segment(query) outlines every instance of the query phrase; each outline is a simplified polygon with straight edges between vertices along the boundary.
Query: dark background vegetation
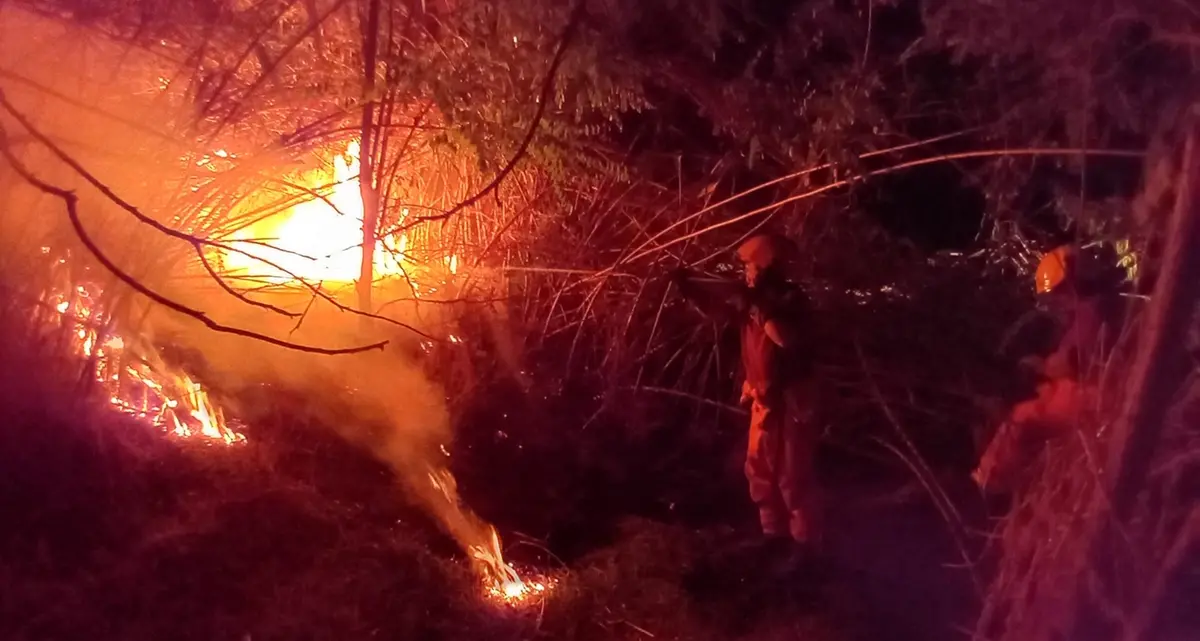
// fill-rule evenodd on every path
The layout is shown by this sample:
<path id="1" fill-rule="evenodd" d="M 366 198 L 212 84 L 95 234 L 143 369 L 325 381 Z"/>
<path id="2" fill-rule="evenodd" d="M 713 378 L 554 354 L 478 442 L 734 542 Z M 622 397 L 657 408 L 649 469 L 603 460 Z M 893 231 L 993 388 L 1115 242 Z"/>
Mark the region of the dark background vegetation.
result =
<path id="1" fill-rule="evenodd" d="M 855 0 L 760 1 L 588 0 L 574 18 L 565 2 L 383 3 L 388 10 L 416 16 L 408 50 L 387 52 L 393 102 L 429 100 L 444 114 L 442 144 L 477 154 L 483 172 L 494 172 L 515 156 L 546 187 L 530 216 L 497 237 L 510 285 L 505 332 L 495 332 L 486 313 L 464 304 L 457 321 L 468 342 L 437 349 L 425 365 L 447 391 L 455 425 L 451 464 L 468 504 L 499 527 L 517 563 L 560 577 L 554 596 L 531 610 L 511 611 L 487 602 L 456 547 L 412 504 L 387 468 L 312 420 L 308 407 L 328 401 L 273 387 L 228 392 L 250 444 L 226 450 L 167 441 L 109 415 L 56 376 L 28 377 L 45 368 L 37 342 L 5 341 L 0 424 L 0 635 L 7 639 L 589 639 L 956 638 L 973 625 L 998 560 L 985 505 L 965 478 L 1004 407 L 1030 393 L 1015 360 L 1042 347 L 1029 275 L 1039 253 L 1068 240 L 1147 243 L 1151 232 L 1137 196 L 1150 181 L 1141 156 L 1053 152 L 1068 149 L 1158 153 L 1177 142 L 1179 114 L 1192 104 L 1200 11 L 1184 2 L 1117 0 L 1090 2 Z M 741 474 L 745 416 L 733 407 L 738 386 L 736 334 L 680 301 L 663 276 L 680 264 L 728 275 L 730 246 L 763 220 L 801 245 L 795 276 L 817 303 L 821 374 L 830 401 L 819 463 L 833 518 L 834 578 L 779 584 L 720 565 L 722 551 L 756 529 Z M 297 25 L 270 30 L 277 3 L 46 1 L 8 3 L 90 28 L 136 48 L 158 40 L 191 55 L 197 121 L 236 136 L 268 136 L 301 147 L 321 144 L 302 124 L 348 97 L 335 88 L 358 72 L 360 26 L 322 32 L 328 42 L 350 36 L 350 65 Z M 844 185 L 629 261 L 630 250 L 667 225 L 757 184 L 813 168 L 687 222 L 659 243 L 840 180 Z M 564 25 L 578 20 L 548 111 L 535 124 L 532 104 Z M 913 476 L 915 459 L 928 465 L 967 525 L 956 529 Z M 871 172 L 925 157 L 995 151 L 872 176 Z M 270 109 L 288 90 L 313 98 L 299 113 Z M 238 58 L 256 33 L 264 64 L 248 73 Z M 590 277 L 521 270 L 544 267 L 579 269 Z M 614 265 L 629 278 L 593 276 Z M 515 344 L 516 364 L 497 356 Z M 8 319 L 12 337 L 31 331 Z"/>

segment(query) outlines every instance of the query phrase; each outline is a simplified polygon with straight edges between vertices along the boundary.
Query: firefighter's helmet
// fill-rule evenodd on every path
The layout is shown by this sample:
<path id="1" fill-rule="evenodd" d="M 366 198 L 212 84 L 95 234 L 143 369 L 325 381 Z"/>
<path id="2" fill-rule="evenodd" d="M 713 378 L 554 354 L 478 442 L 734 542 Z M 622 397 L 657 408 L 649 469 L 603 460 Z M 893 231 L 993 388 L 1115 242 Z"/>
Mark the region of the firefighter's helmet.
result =
<path id="1" fill-rule="evenodd" d="M 753 265 L 760 270 L 766 270 L 786 260 L 791 248 L 791 242 L 780 236 L 772 234 L 759 234 L 748 239 L 739 246 L 736 253 L 738 260 L 747 265 Z"/>
<path id="2" fill-rule="evenodd" d="M 1035 285 L 1036 291 L 1039 295 L 1049 293 L 1057 288 L 1072 275 L 1071 270 L 1073 269 L 1076 256 L 1072 247 L 1068 245 L 1062 245 L 1044 254 L 1036 269 L 1035 278 Z"/>

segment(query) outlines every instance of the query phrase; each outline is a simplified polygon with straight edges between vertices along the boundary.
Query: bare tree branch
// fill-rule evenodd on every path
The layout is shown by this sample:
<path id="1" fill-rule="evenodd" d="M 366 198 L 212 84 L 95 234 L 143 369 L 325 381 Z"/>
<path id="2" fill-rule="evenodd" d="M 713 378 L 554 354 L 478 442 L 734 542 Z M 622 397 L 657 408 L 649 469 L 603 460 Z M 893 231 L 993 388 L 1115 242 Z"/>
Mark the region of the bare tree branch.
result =
<path id="1" fill-rule="evenodd" d="M 45 193 L 59 198 L 63 201 L 72 226 L 81 242 L 105 269 L 134 290 L 169 309 L 198 320 L 211 330 L 240 336 L 297 351 L 330 355 L 352 354 L 383 348 L 387 341 L 349 348 L 325 348 L 300 344 L 282 340 L 260 333 L 219 323 L 213 320 L 204 312 L 184 305 L 154 291 L 141 283 L 114 263 L 92 239 L 82 224 L 77 210 L 78 198 L 73 192 L 48 184 L 34 176 L 15 156 L 7 144 L 7 132 L 0 125 L 0 152 L 20 176 L 31 185 Z"/>
<path id="2" fill-rule="evenodd" d="M 404 228 L 406 229 L 425 222 L 444 221 L 460 211 L 475 204 L 487 195 L 497 189 L 504 180 L 513 170 L 526 153 L 539 127 L 550 99 L 557 73 L 584 13 L 585 2 L 579 0 L 573 9 L 567 25 L 543 83 L 538 101 L 538 105 L 531 124 L 517 150 L 509 161 L 488 184 L 475 194 L 455 205 L 450 209 L 441 214 L 417 217 Z"/>
<path id="3" fill-rule="evenodd" d="M 199 251 L 201 246 L 213 247 L 247 256 L 289 275 L 316 295 L 322 297 L 341 311 L 379 320 L 408 330 L 430 340 L 438 341 L 442 340 L 406 323 L 384 316 L 352 308 L 344 305 L 307 281 L 283 267 L 259 256 L 254 255 L 226 244 L 194 236 L 167 226 L 147 215 L 115 193 L 59 147 L 47 136 L 35 127 L 28 118 L 11 104 L 2 90 L 0 90 L 0 105 L 29 132 L 31 136 L 52 151 L 56 157 L 69 166 L 110 200 L 132 215 L 140 222 L 149 226 L 166 235 L 183 241 L 191 245 Z"/>
<path id="4" fill-rule="evenodd" d="M 348 0 L 338 0 L 317 20 L 313 20 L 304 31 L 281 51 L 272 66 L 264 70 L 251 86 L 246 89 L 232 108 L 219 123 L 211 136 L 216 137 L 240 112 L 242 108 L 246 106 L 250 97 L 267 81 L 280 65 L 301 43 L 320 29 L 324 22 L 345 5 Z"/>
<path id="5" fill-rule="evenodd" d="M 1033 156 L 1078 155 L 1139 158 L 1144 155 L 1141 151 L 1066 148 L 1035 148 L 1025 149 L 986 150 L 948 154 L 905 162 L 860 174 L 830 183 L 722 221 L 641 251 L 626 259 L 622 259 L 608 269 L 615 269 L 617 265 L 635 261 L 675 245 L 762 214 L 776 211 L 787 204 L 801 200 L 872 177 L 888 174 L 910 168 L 958 159 L 1013 156 Z M 602 270 L 598 276 L 609 270 Z"/>
<path id="6" fill-rule="evenodd" d="M 180 142 L 163 132 L 149 127 L 143 122 L 139 122 L 104 110 L 68 96 L 58 91 L 10 70 L 0 67 L 0 76 L 28 86 L 36 91 L 50 96 L 65 103 L 82 110 L 116 122 L 175 146 L 182 146 Z"/>
<path id="7" fill-rule="evenodd" d="M 278 22 L 287 11 L 296 3 L 294 1 L 283 4 L 273 17 L 266 21 L 254 35 L 227 74 L 223 74 L 217 86 L 213 91 L 211 96 L 199 110 L 202 116 L 209 114 L 212 108 L 224 90 L 225 86 L 252 53 L 258 53 L 265 73 L 267 69 L 272 69 L 261 49 L 262 39 Z"/>
<path id="8" fill-rule="evenodd" d="M 301 315 L 295 312 L 291 312 L 270 304 L 252 299 L 245 294 L 234 289 L 214 270 L 201 248 L 197 247 L 196 250 L 197 257 L 210 276 L 224 291 L 247 304 L 269 310 L 284 316 L 293 317 Z"/>

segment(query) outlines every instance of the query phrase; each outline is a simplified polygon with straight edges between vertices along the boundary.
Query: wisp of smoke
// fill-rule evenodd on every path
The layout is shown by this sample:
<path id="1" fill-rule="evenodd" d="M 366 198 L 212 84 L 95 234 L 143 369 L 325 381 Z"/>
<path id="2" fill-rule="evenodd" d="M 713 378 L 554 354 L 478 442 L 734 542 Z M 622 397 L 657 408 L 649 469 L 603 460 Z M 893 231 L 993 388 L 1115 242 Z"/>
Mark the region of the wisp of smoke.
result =
<path id="1" fill-rule="evenodd" d="M 129 289 L 95 262 L 73 232 L 60 199 L 40 193 L 0 162 L 0 245 L 6 256 L 0 267 L 11 272 L 51 254 L 66 257 L 77 277 L 102 284 L 107 305 L 123 331 L 148 336 L 154 344 L 182 347 L 202 355 L 203 367 L 221 390 L 234 392 L 270 383 L 314 399 L 339 399 L 335 402 L 308 404 L 319 424 L 364 447 L 388 465 L 414 496 L 435 514 L 440 524 L 470 553 L 493 546 L 492 530 L 461 505 L 445 466 L 443 446 L 451 436 L 444 392 L 423 370 L 420 360 L 428 340 L 404 328 L 350 314 L 306 293 L 258 294 L 256 299 L 304 314 L 300 320 L 250 306 L 223 290 L 201 269 L 191 246 L 142 224 L 55 157 L 8 115 L 0 115 L 12 152 L 43 181 L 77 192 L 81 222 L 109 258 L 141 283 L 219 322 L 301 344 L 342 347 L 387 339 L 386 348 L 352 355 L 331 356 L 299 352 L 238 336 L 213 332 L 199 322 L 154 304 Z M 122 198 L 162 223 L 179 229 L 196 170 L 194 159 L 207 153 L 188 127 L 193 115 L 185 95 L 166 85 L 178 68 L 142 50 L 121 47 L 83 29 L 4 7 L 0 8 L 0 86 L 9 100 L 69 155 Z M 446 318 L 411 306 L 389 308 L 392 317 L 437 335 Z M 261 172 L 270 163 L 260 162 L 254 171 Z"/>

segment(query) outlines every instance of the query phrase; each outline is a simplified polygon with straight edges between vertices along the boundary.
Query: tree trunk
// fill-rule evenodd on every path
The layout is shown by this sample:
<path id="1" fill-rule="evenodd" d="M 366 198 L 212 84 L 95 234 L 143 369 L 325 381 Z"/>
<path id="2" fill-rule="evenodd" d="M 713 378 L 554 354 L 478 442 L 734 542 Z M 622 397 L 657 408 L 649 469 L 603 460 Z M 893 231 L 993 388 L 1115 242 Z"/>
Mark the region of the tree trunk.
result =
<path id="1" fill-rule="evenodd" d="M 382 0 L 369 0 L 368 14 L 363 34 L 364 81 L 363 86 L 363 111 L 361 123 L 359 166 L 360 193 L 363 206 L 363 218 L 360 272 L 357 284 L 358 306 L 362 312 L 372 312 L 373 263 L 379 219 L 379 198 L 374 167 L 374 149 L 376 128 L 375 117 L 376 107 L 375 86 L 380 6 Z"/>

